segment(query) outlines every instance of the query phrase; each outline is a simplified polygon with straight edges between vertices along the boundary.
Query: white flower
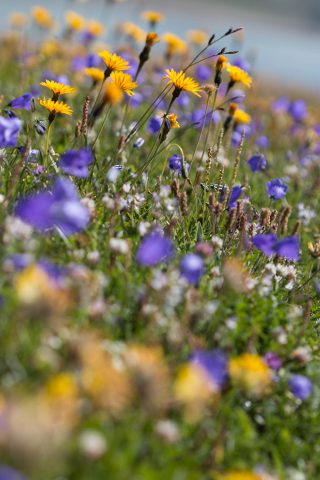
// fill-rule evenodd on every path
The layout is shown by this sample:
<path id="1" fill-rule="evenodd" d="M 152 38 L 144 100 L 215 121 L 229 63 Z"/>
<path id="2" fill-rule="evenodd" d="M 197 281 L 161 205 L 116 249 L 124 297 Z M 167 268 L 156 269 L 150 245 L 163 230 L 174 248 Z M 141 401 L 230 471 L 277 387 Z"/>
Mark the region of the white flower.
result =
<path id="1" fill-rule="evenodd" d="M 115 252 L 123 255 L 127 255 L 129 252 L 129 245 L 127 241 L 123 239 L 115 238 L 111 238 L 109 242 L 110 249 Z"/>
<path id="2" fill-rule="evenodd" d="M 106 452 L 107 448 L 107 444 L 106 440 L 103 435 L 99 432 L 92 429 L 88 429 L 81 433 L 79 440 L 79 444 L 80 448 L 85 455 L 91 459 L 96 459 L 101 457 Z"/>

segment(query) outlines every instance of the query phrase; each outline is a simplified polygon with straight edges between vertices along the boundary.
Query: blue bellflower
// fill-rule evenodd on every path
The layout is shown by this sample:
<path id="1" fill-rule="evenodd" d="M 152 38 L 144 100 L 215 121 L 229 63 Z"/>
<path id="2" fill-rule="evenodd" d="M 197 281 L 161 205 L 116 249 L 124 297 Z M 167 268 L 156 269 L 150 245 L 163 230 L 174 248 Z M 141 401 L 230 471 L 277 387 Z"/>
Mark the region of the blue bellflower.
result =
<path id="1" fill-rule="evenodd" d="M 136 259 L 139 264 L 146 266 L 153 266 L 165 261 L 171 258 L 174 252 L 174 247 L 170 238 L 161 234 L 160 232 L 155 231 L 150 234 L 145 236 L 142 240 L 138 248 L 136 255 Z"/>
<path id="2" fill-rule="evenodd" d="M 83 178 L 87 177 L 89 174 L 88 166 L 93 162 L 93 156 L 91 150 L 87 148 L 83 148 L 78 150 L 70 150 L 64 153 L 61 157 L 58 163 L 59 167 L 67 174 L 78 177 Z"/>
<path id="3" fill-rule="evenodd" d="M 17 118 L 6 118 L 0 115 L 0 148 L 10 147 L 14 147 L 17 145 L 17 141 L 19 133 L 22 127 L 22 121 Z"/>
<path id="4" fill-rule="evenodd" d="M 65 178 L 58 178 L 54 184 L 51 190 L 45 190 L 26 197 L 19 200 L 14 213 L 25 222 L 42 232 L 55 228 L 59 228 L 65 235 L 69 236 L 85 229 L 89 221 L 90 216 L 86 207 L 81 203 L 74 185 L 71 181 Z"/>

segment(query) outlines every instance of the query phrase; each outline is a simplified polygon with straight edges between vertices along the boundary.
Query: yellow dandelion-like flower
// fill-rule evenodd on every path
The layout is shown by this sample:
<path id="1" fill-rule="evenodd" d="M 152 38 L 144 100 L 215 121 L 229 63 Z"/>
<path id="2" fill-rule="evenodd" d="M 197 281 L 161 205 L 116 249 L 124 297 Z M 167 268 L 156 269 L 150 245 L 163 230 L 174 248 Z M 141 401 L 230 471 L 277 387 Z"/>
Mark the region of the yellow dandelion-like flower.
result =
<path id="1" fill-rule="evenodd" d="M 24 14 L 19 12 L 14 12 L 10 17 L 10 22 L 13 27 L 17 28 L 21 28 L 27 23 L 28 19 L 27 15 Z"/>
<path id="2" fill-rule="evenodd" d="M 124 59 L 116 54 L 112 54 L 105 50 L 98 53 L 98 54 L 103 60 L 106 66 L 105 77 L 110 76 L 111 72 L 116 72 L 127 70 L 130 68 L 129 62 Z"/>
<path id="3" fill-rule="evenodd" d="M 42 45 L 40 51 L 42 55 L 49 57 L 57 54 L 60 50 L 60 45 L 58 41 L 54 39 L 50 39 L 42 43 Z"/>
<path id="4" fill-rule="evenodd" d="M 83 17 L 77 13 L 73 11 L 68 11 L 65 15 L 65 19 L 68 26 L 71 30 L 73 30 L 78 31 L 83 29 L 85 25 L 85 21 Z"/>
<path id="5" fill-rule="evenodd" d="M 47 80 L 44 82 L 40 82 L 40 86 L 41 85 L 47 88 L 53 92 L 56 96 L 72 93 L 76 91 L 77 90 L 73 87 L 60 83 L 53 81 Z"/>
<path id="6" fill-rule="evenodd" d="M 183 71 L 177 72 L 173 69 L 166 69 L 166 76 L 163 78 L 168 80 L 168 84 L 171 84 L 175 86 L 176 92 L 175 96 L 177 96 L 183 91 L 189 92 L 199 97 L 200 97 L 200 93 L 201 89 L 200 85 L 191 77 L 186 76 Z"/>
<path id="7" fill-rule="evenodd" d="M 198 45 L 202 45 L 208 41 L 208 35 L 206 31 L 202 30 L 192 30 L 187 33 L 188 37 L 193 44 Z"/>
<path id="8" fill-rule="evenodd" d="M 228 63 L 228 58 L 223 55 L 219 55 L 216 64 L 216 70 L 220 71 L 223 70 Z"/>
<path id="9" fill-rule="evenodd" d="M 172 114 L 167 115 L 166 119 L 169 121 L 170 127 L 171 129 L 175 129 L 180 128 L 180 125 L 178 121 L 177 122 L 178 116 L 177 114 L 170 113 Z"/>
<path id="10" fill-rule="evenodd" d="M 138 87 L 138 83 L 134 81 L 131 75 L 121 72 L 113 72 L 111 75 L 112 80 L 115 85 L 124 93 L 125 93 L 129 96 L 135 95 L 134 94 L 133 90 Z"/>
<path id="11" fill-rule="evenodd" d="M 54 26 L 54 22 L 53 19 L 48 10 L 43 7 L 39 6 L 35 6 L 32 10 L 32 17 L 35 22 L 41 27 L 46 29 L 50 29 Z"/>
<path id="12" fill-rule="evenodd" d="M 233 116 L 234 120 L 236 123 L 249 124 L 251 121 L 251 116 L 246 112 L 238 108 L 237 108 Z"/>
<path id="13" fill-rule="evenodd" d="M 234 66 L 230 64 L 226 64 L 226 69 L 230 76 L 232 83 L 236 83 L 238 82 L 250 88 L 252 84 L 252 79 L 248 73 L 240 68 L 241 67 Z"/>
<path id="14" fill-rule="evenodd" d="M 230 360 L 229 367 L 229 373 L 232 380 L 235 385 L 238 386 L 254 396 L 259 397 L 268 392 L 272 383 L 272 372 L 260 356 L 246 353 Z"/>
<path id="15" fill-rule="evenodd" d="M 65 102 L 54 101 L 51 99 L 42 98 L 44 99 L 38 99 L 39 104 L 45 108 L 51 113 L 55 115 L 55 114 L 59 114 L 59 113 L 67 115 L 72 115 L 73 112 L 70 106 L 64 103 Z"/>
<path id="16" fill-rule="evenodd" d="M 156 33 L 152 32 L 151 32 L 146 35 L 146 40 L 145 42 L 148 47 L 152 47 L 154 44 L 159 42 L 160 41 L 158 35 Z"/>
<path id="17" fill-rule="evenodd" d="M 218 480 L 262 480 L 262 477 L 259 475 L 249 471 L 230 471 L 230 472 L 223 474 L 220 476 L 218 476 Z"/>
<path id="18" fill-rule="evenodd" d="M 106 84 L 104 91 L 103 99 L 103 103 L 106 103 L 111 105 L 115 105 L 117 104 L 123 99 L 124 95 L 121 89 L 113 82 L 110 82 Z"/>
<path id="19" fill-rule="evenodd" d="M 92 20 L 88 22 L 86 26 L 86 30 L 93 36 L 96 37 L 102 35 L 104 32 L 104 28 L 102 24 L 101 23 L 97 21 Z"/>
<path id="20" fill-rule="evenodd" d="M 98 68 L 90 67 L 92 68 L 88 68 L 84 69 L 84 73 L 90 77 L 96 82 L 101 81 L 104 79 L 104 72 Z"/>
<path id="21" fill-rule="evenodd" d="M 131 22 L 125 22 L 121 24 L 120 28 L 123 33 L 137 42 L 143 42 L 145 39 L 146 35 L 145 31 L 135 24 Z"/>
<path id="22" fill-rule="evenodd" d="M 77 385 L 73 376 L 67 373 L 60 373 L 51 378 L 46 387 L 46 392 L 49 398 L 53 399 L 66 398 L 76 398 L 78 393 Z"/>
<path id="23" fill-rule="evenodd" d="M 147 21 L 151 24 L 156 24 L 164 20 L 165 18 L 165 16 L 161 13 L 157 11 L 146 11 L 141 14 L 142 18 Z"/>
<path id="24" fill-rule="evenodd" d="M 187 47 L 186 42 L 179 37 L 171 33 L 167 33 L 162 36 L 162 38 L 165 43 L 167 47 L 167 55 L 172 55 L 178 53 L 184 53 L 187 51 Z"/>

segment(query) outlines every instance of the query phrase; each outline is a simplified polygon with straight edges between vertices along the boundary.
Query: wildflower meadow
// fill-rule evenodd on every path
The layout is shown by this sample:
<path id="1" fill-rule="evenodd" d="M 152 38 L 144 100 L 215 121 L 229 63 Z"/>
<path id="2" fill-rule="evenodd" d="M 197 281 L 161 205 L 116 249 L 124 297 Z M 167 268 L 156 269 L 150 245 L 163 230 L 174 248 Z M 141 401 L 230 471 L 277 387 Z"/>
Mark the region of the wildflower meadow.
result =
<path id="1" fill-rule="evenodd" d="M 141 8 L 138 23 L 129 17 L 106 27 L 103 18 L 81 16 L 73 2 L 66 2 L 63 20 L 55 18 L 55 12 L 36 4 L 21 12 L 13 11 L 0 32 L 1 56 L 0 97 L 0 480 L 320 480 L 320 229 L 320 117 L 317 97 L 260 79 L 253 61 L 242 49 L 243 26 L 218 22 L 212 31 L 204 31 L 194 15 L 195 30 L 183 32 L 168 31 L 160 0 L 157 12 Z M 106 16 L 118 8 L 117 2 L 105 2 Z M 297 59 L 297 68 L 303 68 L 303 59 Z"/>

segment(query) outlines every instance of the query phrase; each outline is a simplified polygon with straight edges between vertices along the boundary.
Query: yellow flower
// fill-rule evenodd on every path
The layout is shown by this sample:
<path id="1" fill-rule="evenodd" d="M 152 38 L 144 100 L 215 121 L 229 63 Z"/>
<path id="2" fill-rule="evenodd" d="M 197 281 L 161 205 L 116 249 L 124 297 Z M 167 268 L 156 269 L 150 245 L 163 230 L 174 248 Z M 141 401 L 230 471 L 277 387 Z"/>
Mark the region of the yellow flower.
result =
<path id="1" fill-rule="evenodd" d="M 168 115 L 167 115 L 166 119 L 169 121 L 171 130 L 172 129 L 175 129 L 180 128 L 180 124 L 179 123 L 177 120 L 178 119 L 178 115 L 172 113 Z"/>
<path id="2" fill-rule="evenodd" d="M 121 89 L 113 82 L 108 82 L 105 87 L 103 99 L 104 103 L 111 104 L 109 105 L 114 105 L 118 103 L 122 100 L 124 95 Z"/>
<path id="3" fill-rule="evenodd" d="M 32 309 L 44 309 L 47 313 L 51 312 L 56 313 L 65 311 L 71 303 L 70 293 L 58 287 L 41 267 L 37 265 L 30 265 L 18 274 L 15 280 L 15 289 L 18 300 L 26 307 Z"/>
<path id="4" fill-rule="evenodd" d="M 27 23 L 28 19 L 27 15 L 24 14 L 19 12 L 14 12 L 10 17 L 10 22 L 12 26 L 17 28 L 21 28 Z"/>
<path id="5" fill-rule="evenodd" d="M 143 42 L 145 39 L 146 35 L 145 31 L 138 26 L 131 22 L 125 22 L 121 24 L 121 31 L 129 37 L 136 41 L 137 42 Z"/>
<path id="6" fill-rule="evenodd" d="M 146 11 L 141 14 L 142 18 L 152 24 L 155 24 L 160 22 L 164 20 L 165 18 L 163 14 L 157 11 Z"/>
<path id="7" fill-rule="evenodd" d="M 98 68 L 90 67 L 92 68 L 88 68 L 84 69 L 84 73 L 90 77 L 95 81 L 102 81 L 104 78 L 104 72 Z"/>
<path id="8" fill-rule="evenodd" d="M 67 24 L 69 28 L 73 30 L 78 31 L 83 29 L 85 25 L 85 21 L 83 17 L 77 13 L 73 11 L 68 11 L 65 15 L 65 19 Z"/>
<path id="9" fill-rule="evenodd" d="M 45 108 L 51 113 L 55 114 L 59 114 L 59 113 L 67 115 L 72 115 L 73 112 L 70 106 L 64 103 L 65 102 L 53 101 L 52 99 L 48 99 L 44 98 L 45 99 L 38 99 L 39 104 Z"/>
<path id="10" fill-rule="evenodd" d="M 70 399 L 74 399 L 77 397 L 78 391 L 77 385 L 74 379 L 70 374 L 65 373 L 61 373 L 51 378 L 46 387 L 46 392 L 49 398 L 53 400 L 65 399 L 69 398 Z"/>
<path id="11" fill-rule="evenodd" d="M 165 33 L 162 38 L 165 43 L 166 43 L 167 47 L 167 55 L 172 55 L 178 53 L 185 53 L 187 49 L 187 46 L 184 40 L 183 40 L 179 37 L 171 33 Z"/>
<path id="12" fill-rule="evenodd" d="M 116 54 L 112 54 L 105 50 L 98 53 L 98 54 L 103 60 L 106 66 L 105 77 L 110 76 L 111 72 L 121 71 L 128 70 L 130 67 L 129 62 L 124 59 Z"/>
<path id="13" fill-rule="evenodd" d="M 229 367 L 229 374 L 234 384 L 245 390 L 250 394 L 259 397 L 268 392 L 272 383 L 272 372 L 260 356 L 246 353 L 245 353 L 235 358 L 230 360 Z"/>
<path id="14" fill-rule="evenodd" d="M 226 57 L 223 55 L 219 55 L 216 64 L 216 70 L 221 71 L 227 65 L 228 61 L 227 57 Z"/>
<path id="15" fill-rule="evenodd" d="M 157 34 L 153 32 L 151 32 L 147 34 L 146 40 L 145 42 L 148 47 L 152 47 L 155 43 L 159 42 L 159 38 Z"/>
<path id="16" fill-rule="evenodd" d="M 238 108 L 237 108 L 233 116 L 234 120 L 236 123 L 249 124 L 251 121 L 251 117 L 249 114 L 242 110 Z"/>
<path id="17" fill-rule="evenodd" d="M 211 397 L 212 393 L 217 393 L 217 390 L 213 388 L 212 384 L 210 383 L 206 374 L 202 368 L 196 365 L 190 363 L 181 367 L 178 373 L 174 386 L 174 393 L 176 398 L 179 402 L 186 403 L 195 401 L 199 402 L 208 400 Z"/>
<path id="18" fill-rule="evenodd" d="M 99 22 L 92 20 L 88 22 L 86 28 L 89 33 L 93 36 L 96 37 L 102 35 L 104 31 L 104 29 L 103 25 Z"/>
<path id="19" fill-rule="evenodd" d="M 231 471 L 218 477 L 218 480 L 262 480 L 261 476 L 249 471 Z"/>
<path id="20" fill-rule="evenodd" d="M 202 30 L 192 30 L 188 32 L 188 37 L 190 40 L 190 41 L 196 45 L 203 45 L 203 44 L 208 42 L 208 35 L 206 31 Z"/>
<path id="21" fill-rule="evenodd" d="M 308 250 L 312 257 L 317 258 L 319 258 L 320 256 L 320 240 L 317 240 L 314 244 L 310 241 L 307 246 L 308 248 Z"/>
<path id="22" fill-rule="evenodd" d="M 131 75 L 121 72 L 117 71 L 119 72 L 112 72 L 111 77 L 113 82 L 122 92 L 128 94 L 126 95 L 130 96 L 134 95 L 133 89 L 137 88 L 138 84 L 137 82 L 133 81 Z"/>
<path id="23" fill-rule="evenodd" d="M 238 82 L 248 87 L 251 87 L 252 83 L 252 79 L 248 73 L 240 68 L 241 67 L 234 66 L 230 64 L 226 64 L 226 69 L 230 76 L 232 83 L 236 83 Z"/>
<path id="24" fill-rule="evenodd" d="M 77 90 L 73 87 L 66 85 L 53 81 L 47 80 L 44 82 L 40 82 L 40 86 L 41 85 L 49 89 L 57 96 L 72 93 L 76 91 Z"/>
<path id="25" fill-rule="evenodd" d="M 203 413 L 207 405 L 211 402 L 216 402 L 219 398 L 219 391 L 209 379 L 205 371 L 199 366 L 191 363 L 187 363 L 179 368 L 173 387 L 173 392 L 175 400 L 184 407 L 185 413 L 191 422 L 192 421 L 197 420 Z"/>
<path id="26" fill-rule="evenodd" d="M 173 69 L 166 69 L 166 75 L 163 79 L 168 79 L 168 84 L 174 84 L 176 91 L 176 96 L 178 96 L 182 91 L 186 91 L 192 93 L 200 98 L 200 93 L 201 89 L 200 85 L 191 77 L 187 77 L 183 71 L 177 72 Z"/>
<path id="27" fill-rule="evenodd" d="M 40 49 L 41 53 L 42 54 L 47 57 L 55 55 L 59 52 L 60 48 L 59 42 L 57 40 L 53 39 L 50 39 L 42 43 L 41 50 Z"/>
<path id="28" fill-rule="evenodd" d="M 47 9 L 44 8 L 40 6 L 35 6 L 32 10 L 32 17 L 35 22 L 41 27 L 47 29 L 49 29 L 53 27 L 54 23 L 53 19 Z"/>

